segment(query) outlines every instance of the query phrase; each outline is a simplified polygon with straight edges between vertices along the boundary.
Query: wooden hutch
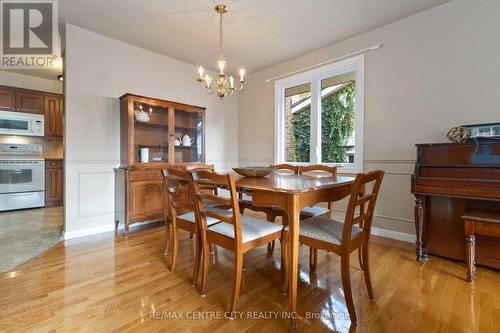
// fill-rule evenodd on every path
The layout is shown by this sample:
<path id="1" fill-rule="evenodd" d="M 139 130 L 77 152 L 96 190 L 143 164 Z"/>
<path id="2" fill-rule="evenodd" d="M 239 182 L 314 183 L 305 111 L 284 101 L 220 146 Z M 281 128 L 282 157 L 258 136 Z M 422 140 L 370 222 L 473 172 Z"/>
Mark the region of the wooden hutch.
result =
<path id="1" fill-rule="evenodd" d="M 170 165 L 177 165 L 181 167 L 195 163 L 205 163 L 205 108 L 131 94 L 128 93 L 120 97 L 121 157 L 121 166 L 115 170 L 115 224 L 117 229 L 120 222 L 124 223 L 126 236 L 130 225 L 139 222 L 159 220 L 163 220 L 163 186 L 161 170 Z M 140 148 L 149 148 L 149 162 L 141 162 Z M 139 121 L 137 115 L 141 110 L 149 114 L 149 121 Z M 189 136 L 189 143 L 181 141 L 184 136 Z"/>

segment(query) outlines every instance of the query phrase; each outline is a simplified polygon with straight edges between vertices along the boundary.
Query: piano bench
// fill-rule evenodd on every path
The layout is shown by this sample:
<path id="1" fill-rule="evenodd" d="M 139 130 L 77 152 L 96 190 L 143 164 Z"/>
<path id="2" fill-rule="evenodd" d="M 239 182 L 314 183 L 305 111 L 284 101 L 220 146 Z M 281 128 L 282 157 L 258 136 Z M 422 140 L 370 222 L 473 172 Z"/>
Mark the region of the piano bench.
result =
<path id="1" fill-rule="evenodd" d="M 496 237 L 500 237 L 500 213 L 481 211 L 466 211 L 462 217 L 465 224 L 465 230 L 467 253 L 467 281 L 472 282 L 474 281 L 475 273 L 475 235 L 480 235 Z"/>

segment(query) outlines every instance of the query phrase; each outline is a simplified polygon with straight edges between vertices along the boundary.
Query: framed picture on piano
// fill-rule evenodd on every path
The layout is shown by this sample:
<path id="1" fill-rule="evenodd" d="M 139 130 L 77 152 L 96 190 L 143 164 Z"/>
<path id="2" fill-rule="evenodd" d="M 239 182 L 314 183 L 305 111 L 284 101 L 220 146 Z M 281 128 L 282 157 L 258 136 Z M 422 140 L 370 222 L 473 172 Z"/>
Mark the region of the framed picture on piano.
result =
<path id="1" fill-rule="evenodd" d="M 490 123 L 486 124 L 463 125 L 462 127 L 466 128 L 470 131 L 470 135 L 469 139 L 478 139 L 482 138 L 489 139 L 500 139 L 500 123 Z"/>

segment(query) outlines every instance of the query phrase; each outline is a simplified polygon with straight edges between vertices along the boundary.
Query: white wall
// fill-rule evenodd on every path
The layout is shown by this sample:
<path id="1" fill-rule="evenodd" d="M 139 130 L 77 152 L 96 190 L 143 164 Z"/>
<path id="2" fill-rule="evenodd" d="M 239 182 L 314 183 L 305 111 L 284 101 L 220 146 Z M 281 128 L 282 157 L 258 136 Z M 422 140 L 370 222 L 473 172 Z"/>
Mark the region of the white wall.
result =
<path id="1" fill-rule="evenodd" d="M 12 72 L 4 71 L 0 71 L 0 85 L 10 86 L 22 88 L 62 94 L 62 83 L 57 80 L 51 80 L 43 78 L 28 75 L 23 73 L 23 70 L 18 70 L 16 73 Z"/>
<path id="2" fill-rule="evenodd" d="M 66 238 L 113 229 L 114 221 L 114 186 L 113 169 L 119 165 L 120 154 L 119 145 L 119 102 L 118 97 L 128 92 L 136 94 L 202 106 L 206 107 L 206 119 L 207 163 L 215 164 L 216 168 L 224 170 L 238 163 L 238 96 L 229 96 L 222 104 L 216 96 L 208 95 L 196 82 L 197 67 L 67 24 L 65 30 L 66 56 L 65 60 L 66 142 L 65 234 Z"/>
<path id="3" fill-rule="evenodd" d="M 375 226 L 405 233 L 414 233 L 413 220 L 413 199 L 410 193 L 410 176 L 413 170 L 415 155 L 414 144 L 426 142 L 444 142 L 449 128 L 456 125 L 500 121 L 500 95 L 497 90 L 500 85 L 500 46 L 498 34 L 500 30 L 500 0 L 457 0 L 335 44 L 248 76 L 247 85 L 240 95 L 240 106 L 239 158 L 241 164 L 273 163 L 274 135 L 274 84 L 263 81 L 269 78 L 331 59 L 383 42 L 385 47 L 366 54 L 365 71 L 365 99 L 364 166 L 365 170 L 380 168 L 386 171 L 378 206 Z"/>

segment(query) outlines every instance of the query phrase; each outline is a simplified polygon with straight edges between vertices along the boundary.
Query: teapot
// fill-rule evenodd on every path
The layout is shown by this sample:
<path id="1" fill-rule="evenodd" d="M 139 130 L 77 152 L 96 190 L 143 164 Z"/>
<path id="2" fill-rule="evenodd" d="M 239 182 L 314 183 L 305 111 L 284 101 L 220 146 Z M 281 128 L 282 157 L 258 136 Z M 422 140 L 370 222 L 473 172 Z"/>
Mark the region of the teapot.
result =
<path id="1" fill-rule="evenodd" d="M 194 143 L 194 139 L 189 137 L 190 136 L 186 134 L 182 137 L 182 141 L 181 141 L 183 146 L 190 146 Z"/>
<path id="2" fill-rule="evenodd" d="M 174 144 L 176 146 L 181 146 L 182 139 L 179 137 L 175 139 Z"/>
<path id="3" fill-rule="evenodd" d="M 139 105 L 139 110 L 137 110 L 134 112 L 136 120 L 142 122 L 148 122 L 150 121 L 150 117 L 148 113 L 144 111 L 142 105 Z M 151 110 L 150 111 L 151 113 Z"/>

